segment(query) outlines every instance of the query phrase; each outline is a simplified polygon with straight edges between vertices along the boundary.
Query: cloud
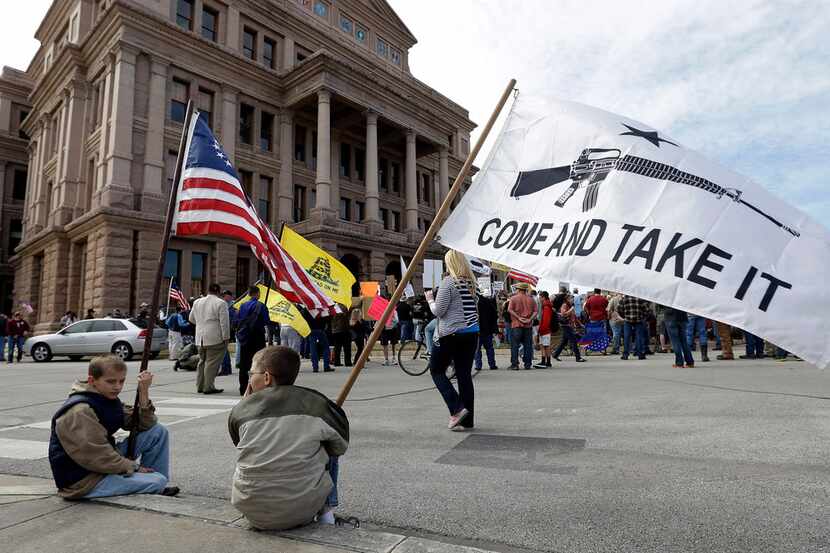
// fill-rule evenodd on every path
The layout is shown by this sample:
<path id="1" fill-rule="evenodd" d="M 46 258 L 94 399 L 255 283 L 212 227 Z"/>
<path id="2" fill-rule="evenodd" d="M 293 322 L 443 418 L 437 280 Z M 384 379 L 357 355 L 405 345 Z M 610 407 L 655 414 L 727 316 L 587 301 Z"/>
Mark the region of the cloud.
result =
<path id="1" fill-rule="evenodd" d="M 471 110 L 471 118 L 483 126 L 508 78 L 516 76 L 521 93 L 543 93 L 583 102 L 637 119 L 660 129 L 678 141 L 747 176 L 822 221 L 830 205 L 826 143 L 830 133 L 830 11 L 819 1 L 779 1 L 773 2 L 696 0 L 665 2 L 643 2 L 456 0 L 452 2 L 391 0 L 391 4 L 420 41 L 409 54 L 413 74 Z"/>

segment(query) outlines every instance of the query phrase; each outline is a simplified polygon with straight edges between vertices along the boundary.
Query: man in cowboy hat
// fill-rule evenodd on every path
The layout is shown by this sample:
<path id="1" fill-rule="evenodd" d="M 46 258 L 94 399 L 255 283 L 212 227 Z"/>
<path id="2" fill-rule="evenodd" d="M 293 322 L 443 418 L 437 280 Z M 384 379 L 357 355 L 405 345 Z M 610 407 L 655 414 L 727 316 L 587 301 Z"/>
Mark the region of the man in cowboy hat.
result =
<path id="1" fill-rule="evenodd" d="M 523 349 L 523 359 L 524 367 L 527 371 L 532 368 L 533 356 L 533 340 L 532 327 L 534 316 L 536 312 L 536 303 L 527 293 L 530 287 L 527 283 L 521 282 L 515 285 L 516 293 L 509 299 L 508 310 L 511 317 L 511 370 L 518 370 L 518 352 L 520 345 Z"/>

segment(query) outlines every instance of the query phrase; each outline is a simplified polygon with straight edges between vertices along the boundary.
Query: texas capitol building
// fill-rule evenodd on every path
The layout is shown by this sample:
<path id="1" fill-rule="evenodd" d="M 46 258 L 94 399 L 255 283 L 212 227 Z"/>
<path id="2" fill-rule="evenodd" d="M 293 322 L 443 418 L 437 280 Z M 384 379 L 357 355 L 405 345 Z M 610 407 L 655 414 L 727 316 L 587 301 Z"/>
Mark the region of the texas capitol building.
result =
<path id="1" fill-rule="evenodd" d="M 4 251 L 0 268 L 14 268 L 13 298 L 8 298 L 9 282 L 5 283 L 4 309 L 28 302 L 36 311 L 29 317 L 37 332 L 52 329 L 67 309 L 82 315 L 91 307 L 100 315 L 118 308 L 129 313 L 150 298 L 186 103 L 191 98 L 208 119 L 238 171 L 240 179 L 259 212 L 276 230 L 282 221 L 342 260 L 360 280 L 383 281 L 386 274 L 400 273 L 399 256 L 412 255 L 470 149 L 469 136 L 475 127 L 466 110 L 410 74 L 407 53 L 417 40 L 384 0 L 55 0 L 35 33 L 41 45 L 25 73 L 6 68 L 0 82 L 0 144 L 13 143 L 0 166 L 5 168 L 3 200 L 16 203 L 0 212 Z M 258 278 L 258 263 L 246 245 L 222 239 L 174 239 L 166 260 L 164 288 L 174 276 L 186 295 L 199 295 L 212 282 L 239 292 Z M 25 199 L 12 198 L 14 179 L 26 181 Z"/>

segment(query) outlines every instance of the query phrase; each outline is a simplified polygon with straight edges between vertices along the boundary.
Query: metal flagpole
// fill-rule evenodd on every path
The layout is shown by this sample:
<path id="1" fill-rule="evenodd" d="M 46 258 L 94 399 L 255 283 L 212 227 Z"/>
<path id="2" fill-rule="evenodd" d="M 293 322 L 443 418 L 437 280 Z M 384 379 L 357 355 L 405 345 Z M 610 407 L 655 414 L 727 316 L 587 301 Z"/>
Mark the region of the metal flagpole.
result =
<path id="1" fill-rule="evenodd" d="M 148 320 L 139 373 L 147 370 L 155 327 L 156 313 L 159 307 L 159 297 L 166 253 L 170 239 L 172 223 L 177 207 L 176 203 L 178 188 L 181 178 L 186 153 L 187 139 L 194 113 L 194 108 L 192 100 L 188 100 L 186 114 L 179 146 L 178 155 L 172 184 L 169 199 L 164 231 L 158 261 L 152 297 L 152 303 L 150 311 L 152 315 Z M 127 457 L 134 460 L 140 415 L 139 393 L 137 389 L 133 409 L 133 422 L 128 439 Z"/>
<path id="2" fill-rule="evenodd" d="M 516 84 L 516 80 L 512 78 L 503 93 L 496 107 L 473 148 L 466 160 L 428 230 L 427 231 L 410 263 L 406 272 L 402 277 L 383 314 L 375 326 L 358 360 L 341 390 L 336 401 L 337 405 L 342 406 L 365 364 L 373 347 L 380 335 L 403 293 L 406 286 L 414 275 L 416 267 L 420 264 L 430 244 L 436 235 L 444 219 L 448 214 L 452 202 L 458 194 L 468 174 L 477 155 Z"/>

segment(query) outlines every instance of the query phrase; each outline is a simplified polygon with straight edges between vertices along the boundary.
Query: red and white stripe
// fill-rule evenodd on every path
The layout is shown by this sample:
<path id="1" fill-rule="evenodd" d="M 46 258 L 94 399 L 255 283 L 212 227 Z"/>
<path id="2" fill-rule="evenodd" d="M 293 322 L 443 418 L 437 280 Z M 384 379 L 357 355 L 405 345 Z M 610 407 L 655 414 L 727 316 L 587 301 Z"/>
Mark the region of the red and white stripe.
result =
<path id="1" fill-rule="evenodd" d="M 536 287 L 538 283 L 539 278 L 529 274 L 513 269 L 511 269 L 508 273 L 507 277 L 517 281 L 524 282 L 532 286 Z"/>
<path id="2" fill-rule="evenodd" d="M 171 287 L 169 291 L 169 298 L 174 301 L 178 303 L 181 308 L 186 311 L 190 310 L 190 305 L 183 293 L 180 289 Z"/>
<path id="3" fill-rule="evenodd" d="M 178 196 L 178 208 L 175 223 L 176 236 L 206 235 L 221 236 L 241 240 L 247 243 L 256 257 L 270 273 L 275 286 L 289 301 L 303 305 L 311 312 L 334 312 L 338 310 L 334 301 L 327 297 L 307 273 L 304 268 L 281 247 L 276 236 L 259 217 L 238 180 L 229 173 L 207 168 L 192 167 L 184 170 Z"/>

